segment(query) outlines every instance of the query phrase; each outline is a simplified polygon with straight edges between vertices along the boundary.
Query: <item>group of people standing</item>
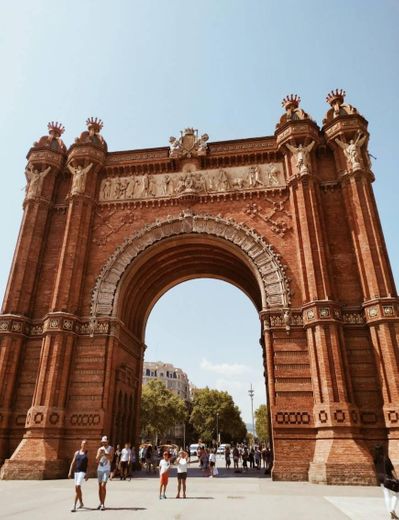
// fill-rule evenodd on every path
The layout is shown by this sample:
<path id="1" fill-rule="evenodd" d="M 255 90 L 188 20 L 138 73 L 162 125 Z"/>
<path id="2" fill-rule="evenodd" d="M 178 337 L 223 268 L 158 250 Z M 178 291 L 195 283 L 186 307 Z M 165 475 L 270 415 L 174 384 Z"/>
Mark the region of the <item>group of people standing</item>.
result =
<path id="1" fill-rule="evenodd" d="M 226 468 L 229 469 L 231 465 L 231 460 L 233 460 L 233 466 L 235 471 L 240 472 L 245 472 L 252 468 L 260 470 L 262 466 L 267 474 L 271 469 L 272 463 L 272 452 L 269 446 L 259 445 L 249 448 L 244 445 L 237 444 L 232 448 L 227 446 L 224 452 Z M 239 467 L 241 462 L 241 468 Z"/>

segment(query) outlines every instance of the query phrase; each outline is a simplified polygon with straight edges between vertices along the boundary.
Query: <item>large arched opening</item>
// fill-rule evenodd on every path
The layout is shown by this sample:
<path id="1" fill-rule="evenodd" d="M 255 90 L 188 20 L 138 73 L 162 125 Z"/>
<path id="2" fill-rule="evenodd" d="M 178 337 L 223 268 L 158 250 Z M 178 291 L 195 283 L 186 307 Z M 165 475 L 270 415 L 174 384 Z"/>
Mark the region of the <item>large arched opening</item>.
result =
<path id="1" fill-rule="evenodd" d="M 266 310 L 277 309 L 281 312 L 289 306 L 289 294 L 287 281 L 278 257 L 270 246 L 251 230 L 230 220 L 200 215 L 184 215 L 173 220 L 169 219 L 146 227 L 143 232 L 127 240 L 119 247 L 98 278 L 92 301 L 92 312 L 96 319 L 107 314 L 122 323 L 130 339 L 131 348 L 137 359 L 133 370 L 137 386 L 133 399 L 135 410 L 134 418 L 135 440 L 139 439 L 140 428 L 139 412 L 145 344 L 145 331 L 148 318 L 156 302 L 171 288 L 185 281 L 200 278 L 215 278 L 234 285 L 247 295 L 260 315 Z M 123 410 L 117 405 L 114 409 L 115 416 L 112 430 L 115 438 L 122 438 L 129 434 L 129 425 L 117 418 L 123 416 Z M 263 349 L 263 369 L 267 388 L 267 362 L 265 350 Z M 120 390 L 116 386 L 112 389 L 115 395 L 119 395 Z M 257 332 L 261 338 L 261 322 L 259 321 Z"/>

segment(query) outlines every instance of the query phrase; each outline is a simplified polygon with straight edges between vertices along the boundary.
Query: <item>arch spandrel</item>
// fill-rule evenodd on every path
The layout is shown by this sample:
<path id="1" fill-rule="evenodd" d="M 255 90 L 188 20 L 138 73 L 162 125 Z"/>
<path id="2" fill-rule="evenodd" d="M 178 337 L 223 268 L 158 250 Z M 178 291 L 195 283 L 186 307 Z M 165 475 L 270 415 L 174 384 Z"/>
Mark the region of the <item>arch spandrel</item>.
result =
<path id="1" fill-rule="evenodd" d="M 122 280 L 128 267 L 145 251 L 154 245 L 172 237 L 199 236 L 219 239 L 220 243 L 225 242 L 236 255 L 238 262 L 246 262 L 258 284 L 261 295 L 261 304 L 263 309 L 280 309 L 287 308 L 290 304 L 290 293 L 288 280 L 278 254 L 275 253 L 271 245 L 267 244 L 257 232 L 243 224 L 230 219 L 204 214 L 193 214 L 184 211 L 180 216 L 170 217 L 147 224 L 140 230 L 124 241 L 114 252 L 103 267 L 98 277 L 92 294 L 91 313 L 92 317 L 111 316 L 116 314 L 116 303 Z"/>

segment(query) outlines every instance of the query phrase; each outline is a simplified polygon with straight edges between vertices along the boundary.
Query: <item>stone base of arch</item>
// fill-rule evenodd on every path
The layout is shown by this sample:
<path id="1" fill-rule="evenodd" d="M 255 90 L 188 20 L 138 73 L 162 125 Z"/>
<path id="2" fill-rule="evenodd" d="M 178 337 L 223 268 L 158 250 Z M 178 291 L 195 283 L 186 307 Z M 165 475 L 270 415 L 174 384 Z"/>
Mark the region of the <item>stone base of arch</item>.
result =
<path id="1" fill-rule="evenodd" d="M 47 435 L 46 438 L 37 438 L 25 436 L 22 440 L 10 459 L 6 459 L 0 471 L 0 479 L 9 480 L 36 480 L 66 478 L 68 471 L 68 460 L 59 458 L 59 439 L 53 439 Z"/>
<path id="2" fill-rule="evenodd" d="M 358 441 L 352 438 L 327 438 L 316 440 L 314 457 L 309 467 L 308 478 L 309 482 L 318 484 L 341 485 L 376 485 L 377 483 L 375 468 L 370 452 L 363 441 Z"/>

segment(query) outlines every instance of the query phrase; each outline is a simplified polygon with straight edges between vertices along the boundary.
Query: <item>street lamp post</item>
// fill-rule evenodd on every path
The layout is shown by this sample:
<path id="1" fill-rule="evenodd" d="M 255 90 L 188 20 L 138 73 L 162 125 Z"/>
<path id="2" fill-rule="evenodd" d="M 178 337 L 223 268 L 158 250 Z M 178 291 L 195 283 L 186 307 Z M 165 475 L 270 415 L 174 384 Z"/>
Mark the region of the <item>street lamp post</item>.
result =
<path id="1" fill-rule="evenodd" d="M 216 415 L 216 446 L 218 449 L 219 443 L 219 412 L 217 412 Z"/>
<path id="2" fill-rule="evenodd" d="M 254 391 L 252 387 L 252 383 L 251 382 L 250 389 L 248 392 L 249 395 L 251 400 L 251 406 L 252 424 L 252 429 L 253 437 L 255 440 L 255 431 L 254 420 L 253 403 Z"/>

